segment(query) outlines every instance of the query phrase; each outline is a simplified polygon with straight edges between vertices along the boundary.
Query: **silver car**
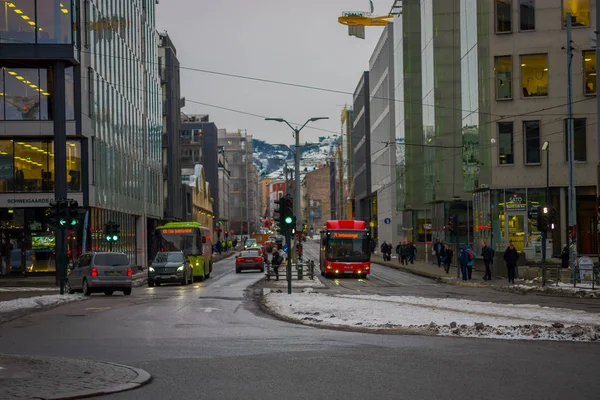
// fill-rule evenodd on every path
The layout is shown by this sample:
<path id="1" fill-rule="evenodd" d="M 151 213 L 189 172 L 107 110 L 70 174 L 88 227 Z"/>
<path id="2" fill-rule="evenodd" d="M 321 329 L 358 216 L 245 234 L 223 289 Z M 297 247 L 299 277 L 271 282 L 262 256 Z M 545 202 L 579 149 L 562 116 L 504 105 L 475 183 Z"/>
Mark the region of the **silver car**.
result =
<path id="1" fill-rule="evenodd" d="M 130 295 L 132 290 L 133 272 L 128 258 L 124 253 L 108 252 L 97 252 L 82 255 L 69 270 L 66 284 L 68 293 L 72 294 L 76 291 L 82 291 L 84 295 L 88 296 L 93 292 L 102 292 L 106 295 L 111 295 L 116 291 L 122 291 L 124 295 Z"/>

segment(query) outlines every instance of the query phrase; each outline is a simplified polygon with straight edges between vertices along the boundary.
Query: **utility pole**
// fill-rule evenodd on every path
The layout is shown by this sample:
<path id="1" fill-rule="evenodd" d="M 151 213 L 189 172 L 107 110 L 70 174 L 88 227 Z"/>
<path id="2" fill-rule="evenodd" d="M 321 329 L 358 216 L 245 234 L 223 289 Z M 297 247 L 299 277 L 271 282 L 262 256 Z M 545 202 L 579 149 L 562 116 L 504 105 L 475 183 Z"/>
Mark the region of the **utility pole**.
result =
<path id="1" fill-rule="evenodd" d="M 567 120 L 568 148 L 569 160 L 568 164 L 569 180 L 568 196 L 569 216 L 570 252 L 570 263 L 573 273 L 573 279 L 575 279 L 575 270 L 574 268 L 577 256 L 577 237 L 576 202 L 576 195 L 574 175 L 574 158 L 575 154 L 574 147 L 574 133 L 573 116 L 572 93 L 572 26 L 571 13 L 567 13 L 566 22 L 567 44 L 566 42 L 567 60 L 567 78 L 568 82 L 567 91 Z"/>
<path id="2" fill-rule="evenodd" d="M 52 103 L 54 111 L 53 121 L 54 145 L 54 162 L 55 184 L 55 199 L 57 202 L 61 199 L 67 199 L 66 149 L 67 145 L 65 103 L 66 90 L 65 87 L 65 64 L 62 60 L 53 64 L 53 90 Z M 67 266 L 67 250 L 66 231 L 57 226 L 55 232 L 56 266 L 57 282 L 60 288 L 60 295 L 64 294 Z"/>
<path id="3" fill-rule="evenodd" d="M 597 73 L 596 78 L 595 93 L 596 91 L 597 121 L 596 125 L 597 133 L 597 152 L 598 156 L 597 169 L 597 225 L 597 240 L 599 263 L 600 261 L 600 119 L 600 102 L 598 98 L 599 94 L 598 87 L 600 83 L 600 77 Z M 596 36 L 595 44 L 596 58 L 596 65 L 600 56 L 600 49 L 599 45 L 600 41 L 600 2 L 596 1 L 596 28 L 595 32 Z"/>
<path id="4" fill-rule="evenodd" d="M 246 197 L 246 238 L 250 238 L 249 212 L 249 185 L 248 178 L 249 160 L 248 153 L 249 155 L 248 149 L 247 132 L 245 129 L 245 135 L 244 139 L 246 142 L 244 148 L 245 153 L 243 157 L 245 164 L 245 175 Z"/>

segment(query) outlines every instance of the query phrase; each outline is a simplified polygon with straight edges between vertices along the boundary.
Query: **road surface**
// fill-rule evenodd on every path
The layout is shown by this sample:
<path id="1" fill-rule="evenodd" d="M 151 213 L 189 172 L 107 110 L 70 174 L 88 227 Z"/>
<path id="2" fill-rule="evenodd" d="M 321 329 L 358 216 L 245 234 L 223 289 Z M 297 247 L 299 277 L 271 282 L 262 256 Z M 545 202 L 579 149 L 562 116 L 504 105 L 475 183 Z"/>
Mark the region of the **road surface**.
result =
<path id="1" fill-rule="evenodd" d="M 600 387 L 598 376 L 600 347 L 594 344 L 527 342 L 437 337 L 381 335 L 326 330 L 286 323 L 261 314 L 254 302 L 255 290 L 246 289 L 262 278 L 262 274 L 249 272 L 235 275 L 233 258 L 217 262 L 210 280 L 190 286 L 167 286 L 135 289 L 131 297 L 94 295 L 88 300 L 33 314 L 0 326 L 0 353 L 73 357 L 115 362 L 142 368 L 154 376 L 152 383 L 134 391 L 103 397 L 107 399 L 287 399 L 457 399 L 474 398 L 497 399 L 521 398 L 557 399 L 562 398 L 585 399 L 597 398 Z M 384 270 L 376 266 L 370 282 L 377 283 L 381 289 L 400 292 L 433 289 L 432 283 L 394 271 Z M 344 285 L 359 285 L 345 280 Z"/>

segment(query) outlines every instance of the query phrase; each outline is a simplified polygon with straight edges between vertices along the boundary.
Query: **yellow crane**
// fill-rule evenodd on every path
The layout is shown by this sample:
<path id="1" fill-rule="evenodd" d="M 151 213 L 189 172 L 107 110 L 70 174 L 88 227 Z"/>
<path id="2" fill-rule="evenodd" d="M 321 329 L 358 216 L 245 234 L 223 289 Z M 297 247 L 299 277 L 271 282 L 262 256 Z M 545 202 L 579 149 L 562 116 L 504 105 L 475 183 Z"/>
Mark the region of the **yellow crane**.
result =
<path id="1" fill-rule="evenodd" d="M 365 37 L 365 26 L 385 26 L 389 23 L 391 23 L 393 18 L 401 13 L 402 4 L 402 0 L 396 0 L 392 6 L 390 11 L 387 15 L 377 16 L 373 16 L 374 9 L 373 2 L 370 0 L 370 12 L 356 11 L 344 11 L 338 19 L 338 23 L 348 26 L 349 36 L 355 36 L 364 39 Z"/>

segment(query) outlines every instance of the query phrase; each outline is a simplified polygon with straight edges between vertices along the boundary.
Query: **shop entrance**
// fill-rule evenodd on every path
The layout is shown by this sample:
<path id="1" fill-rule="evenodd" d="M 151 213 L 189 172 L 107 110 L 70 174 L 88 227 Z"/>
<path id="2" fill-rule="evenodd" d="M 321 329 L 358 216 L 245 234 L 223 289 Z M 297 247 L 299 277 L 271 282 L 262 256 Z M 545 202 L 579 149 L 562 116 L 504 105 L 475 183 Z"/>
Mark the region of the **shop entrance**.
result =
<path id="1" fill-rule="evenodd" d="M 523 252 L 525 247 L 527 246 L 528 238 L 528 218 L 525 212 L 514 212 L 514 211 L 506 214 L 504 230 L 505 228 L 505 236 L 508 240 L 513 242 L 515 247 L 519 252 Z"/>

